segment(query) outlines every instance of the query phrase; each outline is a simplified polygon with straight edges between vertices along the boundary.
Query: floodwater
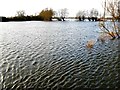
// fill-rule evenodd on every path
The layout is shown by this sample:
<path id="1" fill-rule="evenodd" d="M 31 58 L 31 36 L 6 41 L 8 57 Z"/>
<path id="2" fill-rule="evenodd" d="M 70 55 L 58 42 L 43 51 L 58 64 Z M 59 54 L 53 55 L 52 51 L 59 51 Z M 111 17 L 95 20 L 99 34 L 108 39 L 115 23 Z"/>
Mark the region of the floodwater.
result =
<path id="1" fill-rule="evenodd" d="M 4 22 L 0 23 L 0 89 L 15 90 L 25 90 L 31 88 L 34 90 L 40 89 L 41 90 L 63 90 L 67 89 L 72 90 L 77 90 L 81 88 L 93 88 L 91 89 L 98 88 L 120 88 L 120 40 L 106 40 L 105 42 L 101 42 L 97 40 L 101 32 L 98 26 L 98 22 L 77 22 L 73 21 L 59 22 L 54 21 L 52 22 L 46 22 L 32 21 L 30 22 Z M 89 40 L 91 40 L 95 42 L 92 48 L 87 48 L 86 45 Z"/>

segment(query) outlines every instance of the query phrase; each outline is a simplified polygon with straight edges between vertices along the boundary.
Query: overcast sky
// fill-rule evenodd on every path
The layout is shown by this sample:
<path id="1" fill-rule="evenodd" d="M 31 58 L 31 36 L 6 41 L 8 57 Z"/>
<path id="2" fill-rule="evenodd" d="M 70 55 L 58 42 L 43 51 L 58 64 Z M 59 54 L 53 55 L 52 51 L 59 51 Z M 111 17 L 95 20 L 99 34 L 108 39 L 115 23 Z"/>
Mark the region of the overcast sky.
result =
<path id="1" fill-rule="evenodd" d="M 0 7 L 0 16 L 14 16 L 16 15 L 16 11 L 23 10 L 25 10 L 27 16 L 28 15 L 35 15 L 35 13 L 38 14 L 42 9 L 47 8 L 52 8 L 52 9 L 57 11 L 58 10 L 63 8 L 67 8 L 69 12 L 69 16 L 75 16 L 78 11 L 81 10 L 89 10 L 93 8 L 95 8 L 99 11 L 101 12 L 103 10 L 102 5 L 102 1 L 104 0 L 0 0 L 1 1 L 0 4 L 1 2 Z"/>

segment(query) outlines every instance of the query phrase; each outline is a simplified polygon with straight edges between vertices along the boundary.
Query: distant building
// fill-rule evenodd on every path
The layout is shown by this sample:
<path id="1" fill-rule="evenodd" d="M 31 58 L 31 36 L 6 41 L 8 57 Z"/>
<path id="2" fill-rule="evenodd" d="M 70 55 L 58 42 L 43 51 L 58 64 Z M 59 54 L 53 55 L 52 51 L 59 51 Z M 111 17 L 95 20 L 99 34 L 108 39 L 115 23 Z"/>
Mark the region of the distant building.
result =
<path id="1" fill-rule="evenodd" d="M 5 22 L 6 21 L 6 17 L 1 17 L 0 15 L 0 22 Z"/>

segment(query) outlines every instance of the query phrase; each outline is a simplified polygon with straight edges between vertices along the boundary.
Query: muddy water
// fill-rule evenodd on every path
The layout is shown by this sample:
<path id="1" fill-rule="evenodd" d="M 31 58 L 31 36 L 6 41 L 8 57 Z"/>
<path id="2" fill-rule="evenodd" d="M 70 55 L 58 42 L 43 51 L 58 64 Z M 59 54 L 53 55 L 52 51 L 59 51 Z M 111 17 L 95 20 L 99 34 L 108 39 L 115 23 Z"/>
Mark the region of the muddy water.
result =
<path id="1" fill-rule="evenodd" d="M 0 89 L 17 90 L 25 90 L 31 88 L 34 90 L 41 89 L 45 90 L 48 89 L 54 90 L 61 89 L 67 89 L 76 90 L 80 88 L 120 88 L 120 40 L 108 40 L 104 42 L 101 42 L 97 40 L 100 31 L 98 26 L 98 22 L 76 22 L 72 21 L 60 22 L 37 22 L 33 21 L 31 22 L 10 22 L 0 23 Z M 90 49 L 85 47 L 88 40 L 94 40 L 95 42 L 94 46 Z"/>

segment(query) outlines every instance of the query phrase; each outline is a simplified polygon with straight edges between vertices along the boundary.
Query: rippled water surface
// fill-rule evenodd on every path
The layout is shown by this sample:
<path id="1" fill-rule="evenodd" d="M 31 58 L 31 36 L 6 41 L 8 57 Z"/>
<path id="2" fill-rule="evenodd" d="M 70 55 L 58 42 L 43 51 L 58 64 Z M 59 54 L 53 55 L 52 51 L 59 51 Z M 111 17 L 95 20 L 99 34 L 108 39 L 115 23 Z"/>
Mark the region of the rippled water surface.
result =
<path id="1" fill-rule="evenodd" d="M 34 21 L 30 22 L 6 22 L 0 23 L 0 89 L 15 90 L 25 90 L 31 88 L 34 90 L 40 89 L 44 90 L 48 89 L 55 90 L 67 89 L 72 90 L 77 90 L 80 88 L 120 88 L 120 40 L 108 40 L 103 43 L 97 40 L 100 31 L 98 26 L 98 22 L 77 22 L 73 21 L 69 22 L 70 21 L 62 22 L 37 22 Z M 94 40 L 95 42 L 94 46 L 90 49 L 86 48 L 86 43 L 90 40 Z"/>

